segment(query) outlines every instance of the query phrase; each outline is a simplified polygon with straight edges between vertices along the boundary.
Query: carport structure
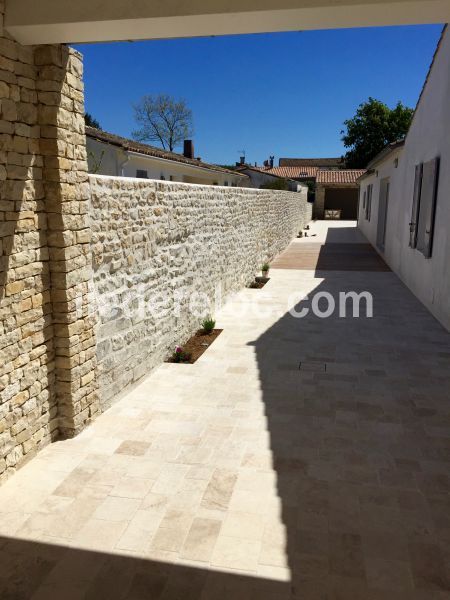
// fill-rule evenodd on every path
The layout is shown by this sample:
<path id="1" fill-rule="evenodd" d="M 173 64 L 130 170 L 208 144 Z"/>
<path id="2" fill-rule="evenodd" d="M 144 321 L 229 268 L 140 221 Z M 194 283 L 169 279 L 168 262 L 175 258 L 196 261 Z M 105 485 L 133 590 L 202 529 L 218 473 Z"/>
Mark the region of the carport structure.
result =
<path id="1" fill-rule="evenodd" d="M 89 0 L 61 0 L 57 2 L 50 0 L 6 0 L 5 28 L 19 43 L 28 44 L 72 43 L 201 36 L 315 29 L 447 22 L 449 15 L 448 0 L 281 0 L 275 4 L 269 0 L 184 0 L 177 2 L 146 2 L 139 0 L 130 0 L 125 3 L 120 0 L 100 0 L 96 2 Z"/>
<path id="2" fill-rule="evenodd" d="M 354 170 L 347 169 L 343 170 L 318 170 L 316 178 L 316 184 L 314 214 L 316 218 L 323 219 L 326 215 L 326 211 L 339 211 L 339 218 L 346 220 L 355 220 L 357 216 L 359 187 L 357 183 L 357 178 L 364 174 L 365 170 Z"/>

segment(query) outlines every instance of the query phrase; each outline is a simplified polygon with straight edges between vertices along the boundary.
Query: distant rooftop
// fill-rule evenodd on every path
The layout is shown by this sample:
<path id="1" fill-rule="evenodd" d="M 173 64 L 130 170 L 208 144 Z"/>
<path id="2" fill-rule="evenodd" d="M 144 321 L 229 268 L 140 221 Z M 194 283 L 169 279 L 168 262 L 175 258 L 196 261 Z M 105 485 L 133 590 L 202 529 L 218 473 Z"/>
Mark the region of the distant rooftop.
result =
<path id="1" fill-rule="evenodd" d="M 307 178 L 311 179 L 315 178 L 319 168 L 318 166 L 304 165 L 306 166 L 286 166 L 274 167 L 270 169 L 266 169 L 266 172 L 275 175 L 286 178 L 296 179 Z"/>
<path id="2" fill-rule="evenodd" d="M 331 157 L 326 158 L 279 158 L 279 167 L 297 167 L 301 166 L 316 167 L 325 167 L 330 168 L 334 167 L 341 168 L 345 168 L 345 164 L 342 157 Z"/>

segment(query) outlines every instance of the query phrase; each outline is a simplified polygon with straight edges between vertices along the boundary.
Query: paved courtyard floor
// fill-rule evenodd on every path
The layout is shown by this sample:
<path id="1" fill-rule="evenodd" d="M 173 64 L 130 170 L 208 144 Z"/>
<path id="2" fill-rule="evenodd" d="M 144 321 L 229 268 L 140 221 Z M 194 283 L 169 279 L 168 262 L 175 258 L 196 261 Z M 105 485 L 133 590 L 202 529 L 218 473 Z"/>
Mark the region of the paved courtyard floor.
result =
<path id="1" fill-rule="evenodd" d="M 341 270 L 334 268 L 274 268 L 263 290 L 244 289 L 216 316 L 223 333 L 195 365 L 164 364 L 75 439 L 51 444 L 0 488 L 0 599 L 5 600 L 167 600 L 171 599 L 230 600 L 429 600 L 450 598 L 450 336 L 391 272 L 377 269 L 365 271 Z M 374 318 L 316 317 L 293 318 L 287 308 L 310 309 L 314 291 L 338 295 L 339 291 L 371 291 L 374 299 Z M 313 223 L 309 239 L 292 241 L 291 252 L 303 244 L 365 244 L 352 223 Z"/>

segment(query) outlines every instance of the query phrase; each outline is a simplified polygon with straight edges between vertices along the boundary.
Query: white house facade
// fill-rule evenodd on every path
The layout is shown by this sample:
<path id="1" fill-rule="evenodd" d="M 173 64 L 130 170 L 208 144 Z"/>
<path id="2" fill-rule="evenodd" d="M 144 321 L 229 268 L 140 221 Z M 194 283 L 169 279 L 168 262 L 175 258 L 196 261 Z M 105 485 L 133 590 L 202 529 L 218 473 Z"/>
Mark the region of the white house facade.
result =
<path id="1" fill-rule="evenodd" d="M 214 165 L 206 163 L 198 159 L 158 148 L 90 127 L 86 127 L 86 141 L 89 171 L 96 174 L 173 181 L 198 184 L 240 187 L 249 187 L 250 183 L 248 176 Z"/>
<path id="2" fill-rule="evenodd" d="M 414 114 L 413 120 L 403 146 L 386 150 L 369 165 L 369 173 L 360 179 L 359 215 L 358 219 L 359 227 L 392 269 L 445 327 L 450 331 L 450 35 L 447 25 L 443 32 Z"/>

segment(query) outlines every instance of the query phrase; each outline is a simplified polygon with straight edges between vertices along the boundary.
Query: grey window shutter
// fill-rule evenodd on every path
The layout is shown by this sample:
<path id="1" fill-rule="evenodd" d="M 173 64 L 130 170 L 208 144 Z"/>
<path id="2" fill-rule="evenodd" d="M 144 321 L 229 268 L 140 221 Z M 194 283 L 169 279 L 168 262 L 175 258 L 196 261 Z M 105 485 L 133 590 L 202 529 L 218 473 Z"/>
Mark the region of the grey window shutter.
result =
<path id="1" fill-rule="evenodd" d="M 370 221 L 371 215 L 371 210 L 372 190 L 373 186 L 371 183 L 367 188 L 366 209 L 366 220 Z"/>
<path id="2" fill-rule="evenodd" d="M 423 164 L 422 182 L 420 199 L 419 220 L 417 236 L 417 249 L 422 252 L 426 258 L 430 258 L 432 254 L 432 250 L 436 201 L 438 184 L 439 168 L 439 157 Z"/>
<path id="3" fill-rule="evenodd" d="M 414 188 L 412 209 L 410 227 L 410 240 L 409 244 L 411 248 L 416 248 L 417 244 L 418 222 L 419 211 L 420 205 L 420 200 L 422 181 L 423 164 L 421 163 L 415 166 L 415 173 Z"/>

